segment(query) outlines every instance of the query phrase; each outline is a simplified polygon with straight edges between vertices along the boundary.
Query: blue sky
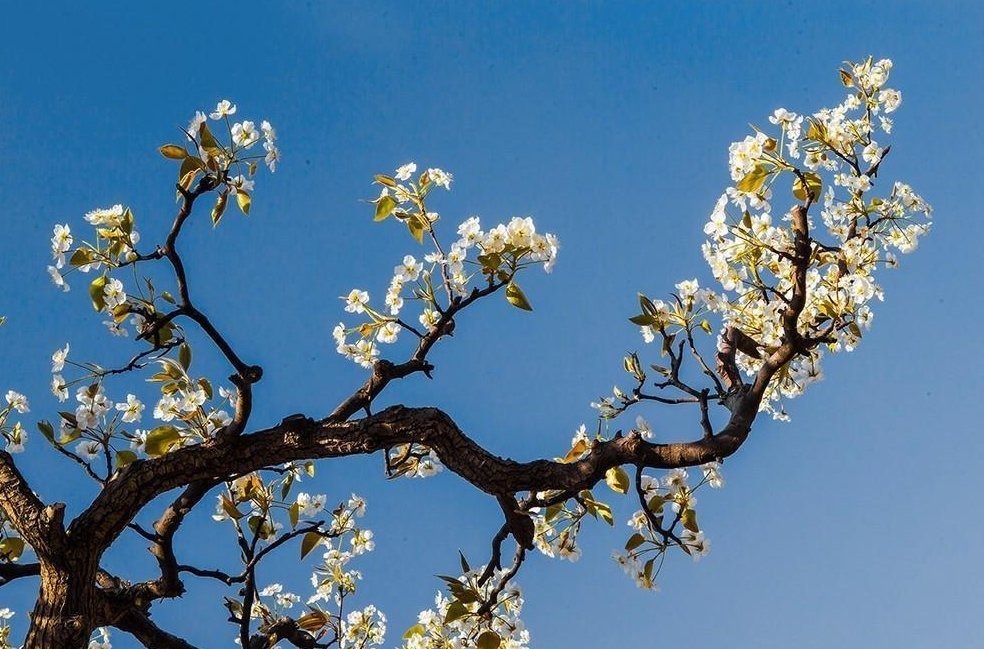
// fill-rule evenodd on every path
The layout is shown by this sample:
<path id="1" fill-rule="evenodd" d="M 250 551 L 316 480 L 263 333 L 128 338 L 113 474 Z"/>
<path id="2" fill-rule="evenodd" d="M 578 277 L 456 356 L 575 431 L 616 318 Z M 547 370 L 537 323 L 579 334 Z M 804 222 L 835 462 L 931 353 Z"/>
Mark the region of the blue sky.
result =
<path id="1" fill-rule="evenodd" d="M 680 3 L 308 3 L 19 3 L 6 8 L 0 43 L 0 180 L 3 275 L 0 309 L 10 320 L 0 333 L 0 385 L 32 396 L 32 416 L 51 418 L 58 404 L 46 395 L 50 352 L 70 339 L 75 357 L 109 362 L 125 357 L 127 345 L 109 344 L 80 287 L 63 297 L 45 274 L 51 225 L 68 222 L 81 232 L 85 211 L 119 202 L 132 206 L 147 242 L 163 237 L 173 211 L 173 166 L 155 153 L 198 110 L 230 97 L 246 116 L 269 119 L 278 128 L 284 159 L 276 175 L 260 174 L 249 219 L 232 214 L 213 232 L 203 211 L 191 225 L 183 247 L 197 298 L 244 357 L 265 367 L 253 422 L 260 427 L 297 411 L 322 416 L 361 382 L 363 371 L 335 354 L 329 332 L 342 315 L 341 295 L 356 285 L 382 296 L 391 267 L 417 246 L 396 228 L 372 224 L 370 176 L 411 160 L 455 173 L 454 190 L 433 206 L 452 224 L 474 213 L 495 221 L 526 213 L 562 239 L 562 256 L 552 276 L 533 271 L 522 283 L 537 310 L 529 315 L 496 300 L 464 315 L 455 336 L 437 349 L 435 381 L 413 377 L 380 400 L 442 407 L 471 435 L 498 454 L 523 459 L 562 454 L 576 426 L 594 417 L 587 404 L 622 379 L 621 356 L 642 345 L 630 324 L 638 291 L 659 296 L 683 278 L 710 278 L 699 252 L 705 218 L 728 181 L 727 147 L 780 106 L 806 113 L 841 100 L 836 69 L 844 59 L 892 57 L 892 82 L 904 95 L 883 174 L 910 182 L 935 208 L 934 230 L 896 272 L 882 275 L 886 297 L 860 350 L 828 361 L 825 381 L 790 405 L 791 424 L 762 420 L 741 452 L 725 464 L 726 489 L 701 496 L 701 520 L 714 544 L 711 554 L 696 565 L 681 556 L 667 562 L 659 595 L 640 592 L 608 558 L 629 529 L 587 529 L 583 559 L 574 565 L 534 557 L 519 576 L 528 600 L 524 616 L 538 649 L 665 644 L 737 647 L 976 647 L 984 644 L 984 524 L 980 516 L 982 438 L 976 404 L 982 389 L 979 184 L 984 10 L 974 2 Z M 379 457 L 323 464 L 319 489 L 338 501 L 353 491 L 366 495 L 378 550 L 364 561 L 363 602 L 375 602 L 390 616 L 392 646 L 440 586 L 434 575 L 455 570 L 458 548 L 479 562 L 500 522 L 496 505 L 447 472 L 429 481 L 385 482 Z M 159 624 L 205 647 L 232 645 L 218 589 L 191 582 L 183 600 L 154 607 Z M 76 513 L 88 486 L 36 438 L 19 462 L 45 500 L 65 500 Z M 221 564 L 221 542 L 235 543 L 203 513 L 180 536 L 184 550 Z M 153 569 L 138 540 L 129 540 L 106 563 L 138 580 Z M 289 553 L 268 575 L 302 593 L 309 573 Z M 695 425 L 673 413 L 645 413 L 667 437 L 699 435 Z M 0 605 L 26 611 L 34 585 L 25 581 L 0 590 Z M 135 646 L 119 635 L 113 647 Z"/>

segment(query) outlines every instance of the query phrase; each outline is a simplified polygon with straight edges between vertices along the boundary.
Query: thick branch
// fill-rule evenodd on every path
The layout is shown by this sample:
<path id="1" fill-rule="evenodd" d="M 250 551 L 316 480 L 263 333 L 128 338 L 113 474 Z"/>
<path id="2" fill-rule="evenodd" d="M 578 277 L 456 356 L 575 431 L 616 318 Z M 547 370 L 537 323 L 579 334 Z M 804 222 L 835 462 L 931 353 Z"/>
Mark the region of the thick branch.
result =
<path id="1" fill-rule="evenodd" d="M 59 503 L 46 507 L 29 487 L 25 479 L 14 464 L 12 456 L 5 451 L 0 450 L 0 508 L 14 527 L 42 559 L 63 548 L 66 539 L 62 523 L 64 512 L 64 505 Z"/>
<path id="2" fill-rule="evenodd" d="M 220 480 L 290 461 L 369 454 L 402 444 L 419 443 L 434 449 L 447 467 L 481 490 L 496 496 L 523 491 L 576 490 L 593 486 L 613 466 L 628 464 L 657 468 L 671 468 L 697 465 L 733 454 L 746 439 L 762 394 L 748 391 L 735 404 L 730 421 L 718 433 L 697 441 L 666 444 L 649 444 L 635 434 L 597 444 L 587 458 L 567 464 L 542 459 L 523 463 L 497 457 L 466 436 L 446 414 L 436 409 L 395 406 L 360 420 L 338 423 L 289 418 L 277 426 L 240 437 L 183 448 L 157 459 L 135 462 L 122 470 L 72 524 L 70 530 L 76 543 L 84 543 L 94 548 L 105 548 L 149 501 L 165 492 L 199 480 Z"/>
<path id="3" fill-rule="evenodd" d="M 116 622 L 114 626 L 133 635 L 147 649 L 198 649 L 194 645 L 159 628 L 147 615 L 136 610 L 130 610 L 126 615 Z"/>
<path id="4" fill-rule="evenodd" d="M 0 563 L 0 587 L 16 579 L 27 576 L 35 576 L 40 575 L 40 563 L 19 564 L 15 563 Z"/>

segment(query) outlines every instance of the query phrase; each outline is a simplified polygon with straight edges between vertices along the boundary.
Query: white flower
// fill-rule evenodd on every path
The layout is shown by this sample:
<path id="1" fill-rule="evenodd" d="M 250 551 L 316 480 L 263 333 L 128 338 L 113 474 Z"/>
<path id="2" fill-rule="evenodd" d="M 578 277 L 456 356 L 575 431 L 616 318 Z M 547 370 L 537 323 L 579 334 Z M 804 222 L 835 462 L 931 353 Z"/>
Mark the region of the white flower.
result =
<path id="1" fill-rule="evenodd" d="M 305 518 L 310 518 L 314 516 L 324 508 L 326 501 L 326 496 L 322 494 L 312 496 L 305 492 L 298 493 L 297 502 L 300 508 L 300 515 Z"/>
<path id="2" fill-rule="evenodd" d="M 276 167 L 281 157 L 280 151 L 272 141 L 265 141 L 263 147 L 266 153 L 264 160 L 271 172 L 271 173 L 276 171 Z"/>
<path id="3" fill-rule="evenodd" d="M 68 224 L 62 225 L 56 224 L 53 229 L 53 236 L 51 240 L 52 248 L 52 254 L 58 268 L 63 268 L 65 261 L 65 253 L 70 249 L 73 242 L 73 238 Z"/>
<path id="4" fill-rule="evenodd" d="M 373 536 L 373 532 L 370 530 L 357 530 L 350 541 L 353 548 L 353 555 L 360 555 L 373 550 L 375 546 L 375 542 L 372 540 Z"/>
<path id="5" fill-rule="evenodd" d="M 98 457 L 102 449 L 102 445 L 98 442 L 91 440 L 81 440 L 76 447 L 76 454 L 87 461 L 92 461 Z"/>
<path id="6" fill-rule="evenodd" d="M 637 416 L 636 421 L 636 429 L 640 434 L 643 439 L 649 439 L 653 437 L 653 432 L 651 427 L 649 423 L 641 416 Z"/>
<path id="7" fill-rule="evenodd" d="M 26 396 L 13 390 L 9 390 L 5 395 L 5 399 L 9 407 L 17 411 L 22 414 L 29 412 L 29 404 Z"/>
<path id="8" fill-rule="evenodd" d="M 122 282 L 114 278 L 105 283 L 103 291 L 106 310 L 109 311 L 125 302 L 127 298 Z"/>
<path id="9" fill-rule="evenodd" d="M 352 313 L 363 313 L 369 301 L 369 296 L 368 292 L 357 289 L 352 289 L 348 295 L 340 298 L 346 301 L 345 311 Z"/>
<path id="10" fill-rule="evenodd" d="M 124 211 L 122 204 L 116 204 L 110 208 L 98 209 L 88 212 L 84 217 L 86 221 L 95 226 L 105 226 L 110 228 L 117 227 L 121 224 Z"/>
<path id="11" fill-rule="evenodd" d="M 143 411 L 145 407 L 143 403 L 138 400 L 133 394 L 128 394 L 127 399 L 125 403 L 121 402 L 116 404 L 116 409 L 122 412 L 122 421 L 129 423 L 136 422 L 140 420 Z"/>
<path id="12" fill-rule="evenodd" d="M 443 187 L 447 190 L 450 190 L 450 185 L 453 175 L 438 168 L 429 168 L 426 172 L 427 175 L 432 182 L 437 185 Z"/>
<path id="13" fill-rule="evenodd" d="M 225 99 L 218 102 L 215 111 L 210 114 L 210 117 L 214 120 L 218 120 L 236 113 L 237 107 L 228 100 Z"/>
<path id="14" fill-rule="evenodd" d="M 51 355 L 52 365 L 52 371 L 53 373 L 62 371 L 70 349 L 69 343 L 66 343 L 65 347 L 57 350 Z"/>
<path id="15" fill-rule="evenodd" d="M 703 531 L 693 532 L 685 529 L 681 535 L 681 540 L 695 562 L 709 553 L 710 541 L 706 539 Z"/>
<path id="16" fill-rule="evenodd" d="M 135 429 L 131 437 L 130 448 L 137 452 L 145 452 L 148 431 L 139 429 Z"/>
<path id="17" fill-rule="evenodd" d="M 670 470 L 664 478 L 663 482 L 666 487 L 675 492 L 679 492 L 685 490 L 687 487 L 688 474 L 686 469 L 680 468 Z"/>
<path id="18" fill-rule="evenodd" d="M 401 166 L 396 170 L 395 177 L 397 180 L 406 181 L 410 179 L 412 174 L 417 171 L 417 166 L 415 162 L 410 162 Z"/>
<path id="19" fill-rule="evenodd" d="M 61 374 L 54 374 L 51 383 L 51 391 L 53 395 L 57 397 L 60 402 L 64 402 L 69 397 L 67 386 Z"/>
<path id="20" fill-rule="evenodd" d="M 347 503 L 347 508 L 352 511 L 353 515 L 357 517 L 361 517 L 365 516 L 367 504 L 364 498 L 353 493 Z"/>
<path id="21" fill-rule="evenodd" d="M 187 132 L 190 137 L 196 137 L 198 136 L 201 125 L 205 123 L 207 118 L 206 114 L 201 111 L 197 111 L 190 121 L 187 128 Z"/>
<path id="22" fill-rule="evenodd" d="M 435 327 L 440 319 L 440 313 L 437 311 L 429 308 L 425 308 L 421 315 L 418 318 L 421 324 L 429 330 Z"/>
<path id="23" fill-rule="evenodd" d="M 47 270 L 53 282 L 56 286 L 62 288 L 63 292 L 68 292 L 70 288 L 69 284 L 65 282 L 63 277 L 59 271 L 55 266 L 47 266 Z"/>
<path id="24" fill-rule="evenodd" d="M 460 248 L 467 249 L 478 243 L 483 238 L 483 233 L 481 229 L 480 220 L 478 216 L 472 216 L 459 225 L 457 231 L 460 237 L 461 237 L 457 243 Z"/>
<path id="25" fill-rule="evenodd" d="M 237 145 L 241 147 L 248 148 L 254 144 L 261 138 L 255 127 L 255 123 L 247 120 L 240 123 L 235 123 L 232 127 L 231 131 L 232 141 Z"/>
<path id="26" fill-rule="evenodd" d="M 398 335 L 401 330 L 400 325 L 395 322 L 391 321 L 380 327 L 377 333 L 377 340 L 382 343 L 390 344 L 396 342 Z"/>
<path id="27" fill-rule="evenodd" d="M 394 268 L 394 274 L 407 281 L 416 281 L 420 273 L 423 268 L 423 264 L 419 262 L 411 255 L 406 255 L 403 260 L 402 264 Z"/>
<path id="28" fill-rule="evenodd" d="M 228 183 L 232 193 L 234 194 L 239 191 L 250 192 L 254 190 L 255 181 L 249 180 L 241 174 L 230 179 Z"/>
<path id="29" fill-rule="evenodd" d="M 274 142 L 277 136 L 276 131 L 272 126 L 270 122 L 266 120 L 262 120 L 260 128 L 263 134 L 264 139 L 268 142 Z"/>
<path id="30" fill-rule="evenodd" d="M 705 479 L 712 488 L 720 488 L 724 486 L 724 479 L 720 469 L 720 463 L 711 461 L 701 466 Z"/>
<path id="31" fill-rule="evenodd" d="M 528 217 L 525 218 L 513 217 L 507 227 L 508 237 L 508 242 L 517 248 L 528 247 L 532 244 L 535 228 L 532 218 Z"/>

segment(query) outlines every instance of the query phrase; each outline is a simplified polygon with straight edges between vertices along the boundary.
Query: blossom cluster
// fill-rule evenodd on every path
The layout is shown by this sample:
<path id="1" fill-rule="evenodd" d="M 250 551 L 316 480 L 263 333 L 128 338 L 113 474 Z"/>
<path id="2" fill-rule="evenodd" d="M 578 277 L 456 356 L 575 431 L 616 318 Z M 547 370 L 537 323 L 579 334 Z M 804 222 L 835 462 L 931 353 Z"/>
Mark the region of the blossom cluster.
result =
<path id="1" fill-rule="evenodd" d="M 95 228 L 95 243 L 82 242 L 73 252 L 72 247 L 76 241 L 69 224 L 56 224 L 53 228 L 51 240 L 51 252 L 53 263 L 47 269 L 53 283 L 66 292 L 71 289 L 65 278 L 68 273 L 75 270 L 85 273 L 103 268 L 110 269 L 133 261 L 138 256 L 135 248 L 140 239 L 140 233 L 136 230 L 132 211 L 120 203 L 111 207 L 95 209 L 84 215 L 85 220 Z M 98 289 L 106 294 L 106 300 L 99 310 L 105 309 L 110 312 L 127 298 L 118 280 L 106 281 Z M 68 271 L 63 270 L 67 265 L 71 267 Z M 121 299 L 112 299 L 118 294 Z"/>
<path id="2" fill-rule="evenodd" d="M 5 450 L 9 453 L 19 453 L 24 451 L 24 446 L 28 437 L 27 431 L 22 425 L 20 421 L 16 421 L 11 424 L 7 423 L 12 413 L 27 414 L 30 410 L 29 403 L 26 396 L 13 390 L 8 390 L 4 396 L 4 401 L 0 403 L 0 428 L 0 434 L 6 443 Z"/>
<path id="3" fill-rule="evenodd" d="M 434 450 L 418 444 L 400 444 L 389 450 L 387 457 L 387 466 L 390 477 L 405 476 L 409 478 L 426 478 L 434 476 L 443 471 L 444 467 L 438 456 Z"/>
<path id="4" fill-rule="evenodd" d="M 514 582 L 502 583 L 507 577 L 507 570 L 496 570 L 482 585 L 477 582 L 485 570 L 483 566 L 466 572 L 458 578 L 443 578 L 449 585 L 450 597 L 439 591 L 435 597 L 434 607 L 420 612 L 417 623 L 406 631 L 401 649 L 444 649 L 451 647 L 497 646 L 503 649 L 529 649 L 530 635 L 523 622 L 519 617 L 524 603 L 521 590 Z M 488 614 L 480 615 L 479 610 L 493 595 L 493 591 L 501 586 L 502 590 Z"/>
<path id="5" fill-rule="evenodd" d="M 377 221 L 392 216 L 407 223 L 411 232 L 421 243 L 426 233 L 433 248 L 420 259 L 409 254 L 395 267 L 381 306 L 371 307 L 369 292 L 358 287 L 341 297 L 346 312 L 366 316 L 368 320 L 354 327 L 341 322 L 332 330 L 337 352 L 364 367 L 371 368 L 379 356 L 379 344 L 394 344 L 403 330 L 409 329 L 420 338 L 439 327 L 448 307 L 484 285 L 489 286 L 497 282 L 507 287 L 506 298 L 515 305 L 529 310 L 529 304 L 513 278 L 522 268 L 541 263 L 546 272 L 551 272 L 560 246 L 555 235 L 538 233 L 532 217 L 516 217 L 485 230 L 478 216 L 469 217 L 457 227 L 457 239 L 445 250 L 435 227 L 439 214 L 427 210 L 425 198 L 433 187 L 450 188 L 451 174 L 436 168 L 426 169 L 414 183 L 409 180 L 417 168 L 415 163 L 409 163 L 397 169 L 394 177 L 377 175 L 376 180 L 383 187 L 380 196 L 375 200 Z M 418 301 L 421 307 L 415 323 L 410 324 L 402 313 L 408 300 Z"/>
<path id="6" fill-rule="evenodd" d="M 227 169 L 237 162 L 248 162 L 261 157 L 271 172 L 275 172 L 281 157 L 280 151 L 276 144 L 277 138 L 276 131 L 269 121 L 262 119 L 258 130 L 254 121 L 246 120 L 237 122 L 230 118 L 237 113 L 238 107 L 229 100 L 225 99 L 218 102 L 215 109 L 207 115 L 202 111 L 197 111 L 190 121 L 187 128 L 188 139 L 197 145 L 199 156 L 204 162 L 214 161 L 219 168 Z M 207 127 L 207 118 L 226 123 L 230 144 L 229 148 L 217 147 L 209 140 L 214 139 L 203 135 L 202 127 Z M 263 154 L 252 156 L 241 157 L 242 151 L 248 151 L 262 139 Z M 239 184 L 240 189 L 248 189 L 240 184 L 246 179 L 239 175 L 236 179 L 230 179 L 228 183 L 234 192 Z M 252 190 L 252 181 L 247 188 Z"/>
<path id="7" fill-rule="evenodd" d="M 194 378 L 187 373 L 191 349 L 182 344 L 178 360 L 162 357 L 155 361 L 162 369 L 147 380 L 161 384 L 161 396 L 152 409 L 153 418 L 161 424 L 147 428 L 135 427 L 142 423 L 147 406 L 137 395 L 130 393 L 116 403 L 107 395 L 103 371 L 95 366 L 69 361 L 70 344 L 55 350 L 51 357 L 51 390 L 61 403 L 68 400 L 71 387 L 75 386 L 75 410 L 60 413 L 58 435 L 47 421 L 38 425 L 52 443 L 64 447 L 75 441 L 74 455 L 88 463 L 100 457 L 115 458 L 116 467 L 121 468 L 143 454 L 153 457 L 211 437 L 221 428 L 232 422 L 232 415 L 222 406 L 237 407 L 238 393 L 235 389 L 219 388 L 219 399 L 213 401 L 213 389 L 210 381 L 205 377 Z M 67 363 L 87 371 L 81 376 L 68 381 L 63 374 Z"/>
<path id="8" fill-rule="evenodd" d="M 872 320 L 871 300 L 884 298 L 874 274 L 879 266 L 896 267 L 896 253 L 910 253 L 929 229 L 930 206 L 905 183 L 893 182 L 886 193 L 872 197 L 878 172 L 888 148 L 875 139 L 879 131 L 888 134 L 892 128 L 891 115 L 901 104 L 901 93 L 886 86 L 893 63 L 887 59 L 875 61 L 870 58 L 840 71 L 841 80 L 851 91 L 841 104 L 805 116 L 780 107 L 768 119 L 779 131 L 772 135 L 759 130 L 729 147 L 729 170 L 733 182 L 719 198 L 703 231 L 710 237 L 701 250 L 722 292 L 677 284 L 680 295 L 691 294 L 697 310 L 718 312 L 727 326 L 733 326 L 748 336 L 760 353 L 740 353 L 736 361 L 747 374 L 756 374 L 768 355 L 783 343 L 782 317 L 792 297 L 795 279 L 795 235 L 792 227 L 793 209 L 775 214 L 773 192 L 786 178 L 800 206 L 820 206 L 820 219 L 831 239 L 822 242 L 811 219 L 809 268 L 806 277 L 806 303 L 798 322 L 799 335 L 825 343 L 794 359 L 774 377 L 761 407 L 780 419 L 788 418 L 780 401 L 797 396 L 822 377 L 821 360 L 825 352 L 853 351 Z M 643 340 L 651 343 L 664 325 L 677 324 L 686 329 L 696 321 L 675 306 L 653 300 L 655 326 L 642 326 Z M 619 405 L 613 400 L 606 404 L 613 413 Z"/>
<path id="9" fill-rule="evenodd" d="M 630 517 L 627 523 L 634 531 L 625 545 L 625 551 L 612 553 L 613 559 L 640 588 L 654 591 L 659 589 L 656 579 L 660 570 L 665 552 L 672 547 L 677 547 L 697 561 L 709 553 L 710 541 L 698 526 L 695 508 L 696 502 L 695 491 L 706 485 L 716 489 L 724 486 L 724 480 L 719 463 L 711 462 L 701 466 L 702 478 L 698 484 L 690 486 L 688 470 L 680 468 L 668 471 L 661 480 L 644 473 L 640 478 L 642 492 L 641 499 L 645 508 L 637 511 Z M 678 534 L 675 530 L 678 524 L 684 528 Z"/>

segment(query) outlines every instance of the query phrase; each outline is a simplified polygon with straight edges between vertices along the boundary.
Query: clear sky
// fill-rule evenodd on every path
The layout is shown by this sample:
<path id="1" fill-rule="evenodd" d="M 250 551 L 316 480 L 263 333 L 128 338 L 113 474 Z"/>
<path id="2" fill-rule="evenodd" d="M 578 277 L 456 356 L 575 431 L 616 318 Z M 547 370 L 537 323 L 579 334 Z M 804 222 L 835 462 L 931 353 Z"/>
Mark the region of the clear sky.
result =
<path id="1" fill-rule="evenodd" d="M 0 387 L 28 393 L 35 417 L 53 418 L 58 404 L 46 393 L 50 352 L 70 339 L 74 356 L 109 363 L 130 349 L 107 339 L 80 285 L 63 297 L 45 274 L 51 225 L 68 222 L 81 233 L 85 211 L 123 201 L 134 209 L 147 241 L 162 238 L 173 211 L 173 165 L 155 153 L 198 110 L 230 97 L 245 115 L 272 120 L 279 132 L 284 161 L 275 175 L 260 173 L 250 218 L 231 213 L 215 232 L 198 213 L 183 245 L 198 299 L 246 358 L 265 367 L 253 421 L 261 427 L 296 411 L 322 417 L 360 382 L 364 372 L 335 354 L 330 334 L 343 312 L 338 297 L 356 285 L 382 296 L 391 267 L 416 246 L 399 229 L 372 224 L 370 176 L 411 160 L 455 173 L 454 190 L 433 206 L 454 224 L 472 213 L 499 220 L 526 213 L 561 238 L 562 254 L 553 275 L 532 272 L 523 285 L 537 310 L 525 314 L 497 301 L 465 314 L 453 340 L 440 344 L 434 381 L 413 377 L 380 401 L 439 406 L 493 452 L 518 459 L 562 455 L 577 424 L 593 420 L 588 404 L 622 378 L 621 356 L 642 343 L 626 318 L 635 313 L 636 291 L 662 295 L 683 278 L 711 279 L 699 251 L 706 216 L 728 181 L 727 147 L 780 106 L 806 113 L 841 100 L 836 70 L 844 59 L 892 57 L 892 84 L 904 93 L 883 175 L 908 181 L 935 207 L 935 229 L 896 272 L 881 275 L 886 297 L 860 350 L 828 361 L 825 380 L 790 405 L 791 424 L 760 420 L 746 446 L 724 465 L 727 487 L 700 497 L 701 519 L 714 548 L 700 564 L 678 555 L 667 562 L 658 595 L 639 591 L 609 558 L 628 530 L 588 526 L 577 565 L 533 557 L 519 576 L 528 600 L 524 616 L 538 649 L 624 646 L 958 648 L 984 646 L 984 530 L 980 502 L 984 439 L 977 409 L 982 389 L 980 222 L 981 119 L 984 11 L 978 2 L 534 3 L 332 3 L 315 1 L 275 3 L 13 3 L 5 7 L 0 43 L 0 257 L 2 261 Z M 447 472 L 429 481 L 385 482 L 379 457 L 323 464 L 318 489 L 338 501 L 354 491 L 366 495 L 378 550 L 363 561 L 363 596 L 389 614 L 391 647 L 440 586 L 434 575 L 455 571 L 459 547 L 478 563 L 500 522 L 496 504 Z M 203 647 L 233 646 L 218 588 L 192 581 L 183 600 L 154 606 L 156 621 Z M 90 487 L 35 436 L 20 463 L 45 500 L 65 500 L 74 514 Z M 222 547 L 235 554 L 233 536 L 202 513 L 180 533 L 181 548 L 220 566 Z M 153 565 L 133 538 L 106 563 L 135 580 L 150 576 Z M 0 590 L 0 606 L 18 609 L 15 628 L 22 632 L 35 585 L 25 579 Z M 309 573 L 290 551 L 268 576 L 303 594 Z M 690 422 L 652 410 L 645 414 L 666 438 L 700 435 Z M 135 646 L 120 634 L 113 647 Z"/>

